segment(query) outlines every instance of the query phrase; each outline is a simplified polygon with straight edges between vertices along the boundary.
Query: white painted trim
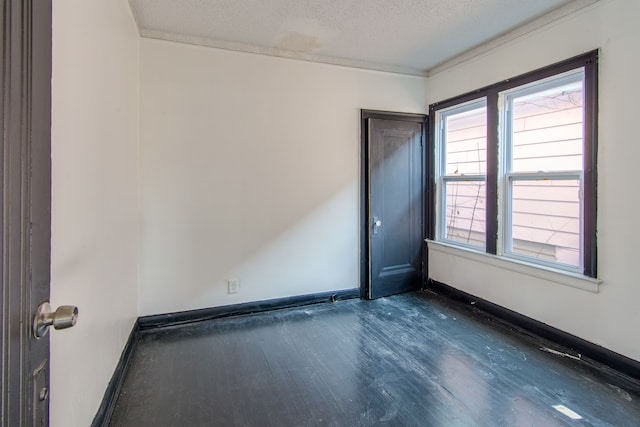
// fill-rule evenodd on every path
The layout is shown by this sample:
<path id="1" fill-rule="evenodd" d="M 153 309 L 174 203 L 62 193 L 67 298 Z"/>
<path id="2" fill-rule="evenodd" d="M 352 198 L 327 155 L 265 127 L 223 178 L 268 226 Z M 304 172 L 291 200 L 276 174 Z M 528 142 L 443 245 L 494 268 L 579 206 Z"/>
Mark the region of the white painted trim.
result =
<path id="1" fill-rule="evenodd" d="M 426 239 L 427 245 L 430 250 L 453 256 L 460 257 L 514 272 L 549 281 L 594 293 L 598 293 L 600 284 L 602 284 L 602 280 L 589 277 L 574 273 L 537 265 L 518 260 L 506 258 L 467 248 L 460 247 L 446 243 Z"/>
<path id="2" fill-rule="evenodd" d="M 601 0 L 577 0 L 539 17 L 517 28 L 478 46 L 466 51 L 431 68 L 426 71 L 426 76 L 431 77 L 455 66 L 473 59 L 502 46 L 510 42 L 535 31 L 540 28 L 560 20 L 565 17 L 588 7 L 600 1 Z"/>

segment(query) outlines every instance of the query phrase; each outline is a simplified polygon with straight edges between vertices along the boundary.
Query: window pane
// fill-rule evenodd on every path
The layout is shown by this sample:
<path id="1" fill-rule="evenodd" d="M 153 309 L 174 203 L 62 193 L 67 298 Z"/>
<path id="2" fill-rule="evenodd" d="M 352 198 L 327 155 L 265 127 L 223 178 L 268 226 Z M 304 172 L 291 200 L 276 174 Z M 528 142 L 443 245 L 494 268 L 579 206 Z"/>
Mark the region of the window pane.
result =
<path id="1" fill-rule="evenodd" d="M 446 184 L 445 205 L 446 209 L 446 222 L 445 239 L 483 247 L 485 246 L 485 226 L 486 190 L 484 181 L 448 181 Z"/>
<path id="2" fill-rule="evenodd" d="M 583 132 L 583 82 L 579 81 L 548 89 L 539 91 L 532 94 L 512 98 L 512 172 L 559 171 L 582 170 Z"/>
<path id="3" fill-rule="evenodd" d="M 445 120 L 445 133 L 446 151 L 445 155 L 446 161 L 446 166 L 445 171 L 446 175 L 459 175 L 463 174 L 470 175 L 486 174 L 486 107 L 482 107 L 460 113 L 448 115 Z"/>
<path id="4" fill-rule="evenodd" d="M 579 198 L 580 180 L 544 180 L 516 180 L 512 182 L 512 252 L 518 254 L 580 267 L 580 202 Z"/>

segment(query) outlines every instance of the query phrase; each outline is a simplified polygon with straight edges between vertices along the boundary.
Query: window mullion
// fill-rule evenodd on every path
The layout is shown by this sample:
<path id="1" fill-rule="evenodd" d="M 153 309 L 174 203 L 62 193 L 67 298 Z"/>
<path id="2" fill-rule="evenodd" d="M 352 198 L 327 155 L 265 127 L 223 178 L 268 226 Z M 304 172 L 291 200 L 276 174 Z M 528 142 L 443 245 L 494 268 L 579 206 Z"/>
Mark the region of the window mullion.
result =
<path id="1" fill-rule="evenodd" d="M 487 156 L 486 160 L 487 164 L 486 189 L 486 245 L 485 249 L 487 253 L 497 254 L 498 230 L 499 223 L 498 218 L 498 195 L 499 153 L 499 124 L 498 95 L 498 91 L 491 91 L 487 96 L 487 138 L 486 142 L 487 146 Z"/>
<path id="2" fill-rule="evenodd" d="M 597 54 L 585 66 L 584 88 L 585 92 L 584 130 L 584 154 L 583 161 L 584 179 L 582 184 L 583 188 L 583 247 L 584 251 L 583 260 L 583 274 L 592 277 L 597 277 L 596 213 L 597 209 L 597 176 L 596 172 L 597 160 L 598 134 L 597 124 L 598 112 L 598 67 Z"/>

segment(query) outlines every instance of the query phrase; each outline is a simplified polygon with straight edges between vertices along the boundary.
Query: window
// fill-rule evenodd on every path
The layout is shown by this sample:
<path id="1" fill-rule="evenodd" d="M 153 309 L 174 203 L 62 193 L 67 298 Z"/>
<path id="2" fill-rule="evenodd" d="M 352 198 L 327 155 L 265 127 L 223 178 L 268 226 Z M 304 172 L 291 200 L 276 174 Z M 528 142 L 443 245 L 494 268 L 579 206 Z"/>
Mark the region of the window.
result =
<path id="1" fill-rule="evenodd" d="M 445 219 L 441 224 L 440 236 L 444 239 L 467 245 L 484 247 L 486 242 L 485 218 L 486 170 L 486 99 L 451 108 L 441 112 L 440 140 L 442 141 L 442 155 L 440 159 L 442 203 L 440 215 Z"/>
<path id="2" fill-rule="evenodd" d="M 456 245 L 484 251 L 505 257 L 595 277 L 596 135 L 597 95 L 597 51 L 440 103 L 430 106 L 435 151 L 434 179 L 436 200 L 434 239 Z"/>

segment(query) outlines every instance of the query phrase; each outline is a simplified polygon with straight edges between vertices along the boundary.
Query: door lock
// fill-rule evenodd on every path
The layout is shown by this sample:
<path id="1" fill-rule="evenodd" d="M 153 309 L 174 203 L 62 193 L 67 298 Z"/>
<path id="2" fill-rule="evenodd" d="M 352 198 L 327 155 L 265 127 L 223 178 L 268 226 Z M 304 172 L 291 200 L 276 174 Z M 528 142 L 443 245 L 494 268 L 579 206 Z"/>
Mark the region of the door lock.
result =
<path id="1" fill-rule="evenodd" d="M 376 235 L 378 234 L 379 230 L 379 229 L 382 225 L 382 221 L 378 218 L 377 217 L 373 217 L 373 234 Z"/>
<path id="2" fill-rule="evenodd" d="M 49 302 L 43 302 L 38 308 L 34 317 L 33 324 L 33 334 L 36 339 L 40 339 L 46 335 L 50 326 L 53 326 L 56 330 L 69 328 L 76 324 L 78 317 L 78 308 L 75 306 L 60 306 L 53 313 Z"/>

